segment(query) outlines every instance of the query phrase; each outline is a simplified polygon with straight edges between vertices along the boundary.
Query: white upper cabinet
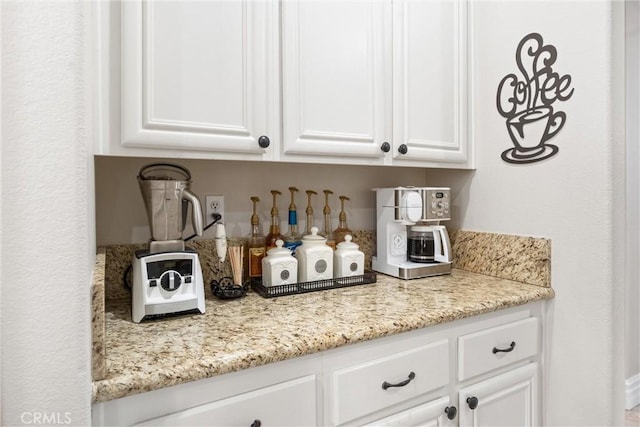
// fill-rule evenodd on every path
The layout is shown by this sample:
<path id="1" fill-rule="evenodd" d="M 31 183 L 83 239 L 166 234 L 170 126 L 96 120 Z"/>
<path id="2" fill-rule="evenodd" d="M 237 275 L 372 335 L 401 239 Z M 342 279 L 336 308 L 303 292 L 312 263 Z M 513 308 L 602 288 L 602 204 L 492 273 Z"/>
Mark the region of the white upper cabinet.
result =
<path id="1" fill-rule="evenodd" d="M 383 165 L 386 152 L 381 148 L 386 141 L 390 147 L 391 129 L 391 71 L 388 59 L 391 51 L 390 16 L 391 2 L 374 1 L 313 0 L 288 0 L 282 2 L 283 140 L 282 152 L 286 158 L 290 155 L 325 156 L 348 156 L 352 162 L 365 161 Z"/>
<path id="2" fill-rule="evenodd" d="M 270 157 L 271 149 L 261 146 L 259 140 L 263 135 L 276 142 L 279 138 L 278 4 L 274 1 L 128 1 L 122 2 L 122 145 L 126 147 L 141 147 L 240 153 L 261 159 Z M 264 137 L 261 145 L 267 145 Z"/>
<path id="3" fill-rule="evenodd" d="M 419 165 L 444 163 L 443 167 L 461 167 L 455 164 L 467 165 L 469 157 L 467 82 L 467 9 L 465 1 L 438 0 L 393 0 L 393 149 L 394 163 Z"/>
<path id="4" fill-rule="evenodd" d="M 180 157 L 428 167 L 473 168 L 468 132 L 467 13 L 466 0 L 207 0 L 130 0 L 121 2 L 121 13 L 114 12 L 115 6 L 100 6 L 111 11 L 104 26 L 111 32 L 102 34 L 102 61 L 112 66 L 105 74 L 101 117 L 105 117 L 99 154 L 163 157 Z"/>

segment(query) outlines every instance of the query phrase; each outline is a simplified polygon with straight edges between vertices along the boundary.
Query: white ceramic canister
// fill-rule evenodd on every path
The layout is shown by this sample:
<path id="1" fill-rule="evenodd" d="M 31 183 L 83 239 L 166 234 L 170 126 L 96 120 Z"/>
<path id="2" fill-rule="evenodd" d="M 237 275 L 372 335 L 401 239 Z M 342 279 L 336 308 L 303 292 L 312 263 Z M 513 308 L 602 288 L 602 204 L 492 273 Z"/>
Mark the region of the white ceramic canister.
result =
<path id="1" fill-rule="evenodd" d="M 352 241 L 352 235 L 345 235 L 345 241 L 339 243 L 334 253 L 334 278 L 362 275 L 364 274 L 364 253 L 359 250 L 359 246 Z"/>
<path id="2" fill-rule="evenodd" d="M 326 239 L 318 234 L 318 227 L 311 227 L 311 234 L 303 237 L 301 246 L 296 249 L 296 257 L 299 263 L 299 278 L 300 282 L 305 282 L 329 279 L 333 279 L 333 250 L 326 243 Z"/>
<path id="3" fill-rule="evenodd" d="M 262 260 L 262 282 L 264 286 L 276 286 L 297 283 L 298 279 L 298 260 L 291 255 L 291 251 L 283 246 L 284 242 L 279 239 L 276 242 L 276 247 L 268 250 L 267 254 Z"/>

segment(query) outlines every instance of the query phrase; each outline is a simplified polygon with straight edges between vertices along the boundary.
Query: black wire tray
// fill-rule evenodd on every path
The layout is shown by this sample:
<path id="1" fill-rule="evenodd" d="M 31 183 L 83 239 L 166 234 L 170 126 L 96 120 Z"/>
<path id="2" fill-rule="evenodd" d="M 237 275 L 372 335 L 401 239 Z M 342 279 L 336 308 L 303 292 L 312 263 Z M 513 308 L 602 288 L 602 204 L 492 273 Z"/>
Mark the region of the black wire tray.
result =
<path id="1" fill-rule="evenodd" d="M 251 278 L 251 285 L 252 289 L 265 298 L 270 298 L 319 291 L 323 290 L 340 288 L 375 283 L 377 279 L 376 273 L 372 271 L 365 271 L 363 275 L 352 276 L 306 282 L 274 286 L 263 286 L 261 278 Z"/>

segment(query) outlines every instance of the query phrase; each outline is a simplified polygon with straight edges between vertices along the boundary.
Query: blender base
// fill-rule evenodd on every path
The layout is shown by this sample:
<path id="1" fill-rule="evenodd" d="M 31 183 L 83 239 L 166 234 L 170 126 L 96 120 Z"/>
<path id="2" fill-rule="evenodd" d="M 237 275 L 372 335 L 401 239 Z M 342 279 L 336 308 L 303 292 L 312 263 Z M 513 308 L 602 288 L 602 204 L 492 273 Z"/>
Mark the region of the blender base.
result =
<path id="1" fill-rule="evenodd" d="M 138 323 L 144 319 L 162 315 L 190 312 L 195 309 L 201 313 L 205 313 L 205 299 L 202 273 L 197 253 L 190 251 L 147 254 L 141 251 L 134 256 L 132 276 L 133 280 L 132 289 L 132 321 Z"/>

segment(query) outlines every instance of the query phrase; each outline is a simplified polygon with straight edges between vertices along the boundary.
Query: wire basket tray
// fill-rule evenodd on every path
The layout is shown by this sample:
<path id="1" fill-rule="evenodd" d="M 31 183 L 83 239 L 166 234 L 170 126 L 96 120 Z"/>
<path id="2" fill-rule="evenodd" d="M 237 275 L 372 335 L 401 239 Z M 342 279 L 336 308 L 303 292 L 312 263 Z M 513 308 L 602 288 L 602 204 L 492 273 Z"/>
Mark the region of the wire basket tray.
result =
<path id="1" fill-rule="evenodd" d="M 366 271 L 361 275 L 321 280 L 274 286 L 263 287 L 261 278 L 251 278 L 251 288 L 264 298 L 270 298 L 332 289 L 375 283 L 377 279 L 376 273 L 372 271 Z"/>

